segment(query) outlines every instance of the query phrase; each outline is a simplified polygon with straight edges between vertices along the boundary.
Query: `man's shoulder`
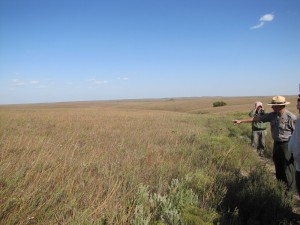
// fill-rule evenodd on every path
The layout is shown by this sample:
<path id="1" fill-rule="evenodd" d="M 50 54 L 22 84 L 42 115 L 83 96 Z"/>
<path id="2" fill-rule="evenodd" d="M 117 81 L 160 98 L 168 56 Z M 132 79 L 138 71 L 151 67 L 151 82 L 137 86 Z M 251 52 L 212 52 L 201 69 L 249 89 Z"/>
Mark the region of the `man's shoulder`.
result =
<path id="1" fill-rule="evenodd" d="M 297 116 L 288 110 L 285 110 L 285 112 L 287 116 L 288 117 L 294 120 L 298 119 L 297 118 Z"/>
<path id="2" fill-rule="evenodd" d="M 264 114 L 260 114 L 259 116 L 259 120 L 263 122 L 271 122 L 269 121 L 273 120 L 274 116 L 273 112 L 265 112 Z"/>
<path id="3" fill-rule="evenodd" d="M 260 115 L 263 116 L 273 116 L 276 114 L 273 112 L 268 112 L 264 111 L 264 113 Z"/>
<path id="4" fill-rule="evenodd" d="M 267 111 L 263 109 L 263 110 L 260 111 L 260 114 L 263 115 L 268 114 L 268 112 Z"/>

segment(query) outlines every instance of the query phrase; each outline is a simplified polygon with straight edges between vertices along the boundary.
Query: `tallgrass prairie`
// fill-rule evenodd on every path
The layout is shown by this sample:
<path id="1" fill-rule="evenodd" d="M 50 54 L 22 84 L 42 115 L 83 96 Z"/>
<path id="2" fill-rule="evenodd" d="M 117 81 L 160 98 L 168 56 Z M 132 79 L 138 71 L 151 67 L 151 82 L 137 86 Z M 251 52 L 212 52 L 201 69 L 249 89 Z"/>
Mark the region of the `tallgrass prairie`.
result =
<path id="1" fill-rule="evenodd" d="M 133 224 L 136 218 L 136 194 L 141 186 L 147 187 L 150 192 L 163 196 L 167 192 L 173 179 L 183 180 L 190 174 L 202 174 L 203 182 L 199 206 L 216 207 L 224 196 L 215 196 L 216 187 L 212 185 L 220 175 L 229 176 L 231 172 L 248 173 L 256 164 L 258 160 L 248 144 L 249 139 L 233 139 L 235 128 L 231 121 L 236 117 L 244 117 L 252 109 L 255 101 L 259 100 L 266 104 L 272 97 L 257 97 L 223 98 L 216 97 L 212 98 L 199 98 L 173 99 L 82 102 L 0 106 L 0 218 L 1 224 Z M 213 101 L 226 101 L 226 106 L 213 108 Z M 250 125 L 242 125 L 245 135 L 250 132 Z M 292 104 L 289 109 L 296 114 L 296 107 Z M 290 96 L 289 101 L 296 102 L 296 97 Z"/>

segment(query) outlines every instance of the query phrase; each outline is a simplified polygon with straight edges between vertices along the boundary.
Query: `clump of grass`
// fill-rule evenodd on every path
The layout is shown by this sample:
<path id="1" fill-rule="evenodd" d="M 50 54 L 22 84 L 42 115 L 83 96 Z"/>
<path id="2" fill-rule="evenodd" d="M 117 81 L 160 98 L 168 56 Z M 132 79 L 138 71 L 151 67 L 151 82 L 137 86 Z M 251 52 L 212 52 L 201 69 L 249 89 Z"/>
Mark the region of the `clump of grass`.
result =
<path id="1" fill-rule="evenodd" d="M 291 193 L 286 193 L 286 188 L 284 184 L 275 180 L 263 167 L 259 167 L 251 172 L 248 177 L 242 177 L 238 174 L 227 181 L 228 191 L 224 199 L 221 207 L 225 212 L 225 216 L 226 220 L 222 224 L 233 224 L 233 220 L 237 224 L 283 224 L 288 218 L 292 218 L 292 208 L 293 202 Z"/>

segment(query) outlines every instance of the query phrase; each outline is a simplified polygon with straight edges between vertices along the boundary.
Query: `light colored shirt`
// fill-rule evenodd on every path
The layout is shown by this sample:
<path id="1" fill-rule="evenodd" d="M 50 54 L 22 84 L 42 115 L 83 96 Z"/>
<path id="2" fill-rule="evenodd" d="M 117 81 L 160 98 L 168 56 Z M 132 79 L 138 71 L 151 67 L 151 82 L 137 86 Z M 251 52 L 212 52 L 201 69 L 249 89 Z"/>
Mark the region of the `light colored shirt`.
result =
<path id="1" fill-rule="evenodd" d="M 300 171 L 300 116 L 299 116 L 296 122 L 295 129 L 289 141 L 288 145 L 288 149 L 292 152 L 294 159 L 296 163 L 296 170 L 299 171 Z"/>
<path id="2" fill-rule="evenodd" d="M 293 132 L 295 128 L 295 122 L 297 118 L 294 114 L 289 111 L 285 109 L 283 113 L 279 115 L 275 112 L 268 113 L 259 117 L 259 120 L 265 122 L 270 122 L 271 127 L 271 131 L 272 137 L 275 142 L 283 142 L 288 141 Z"/>

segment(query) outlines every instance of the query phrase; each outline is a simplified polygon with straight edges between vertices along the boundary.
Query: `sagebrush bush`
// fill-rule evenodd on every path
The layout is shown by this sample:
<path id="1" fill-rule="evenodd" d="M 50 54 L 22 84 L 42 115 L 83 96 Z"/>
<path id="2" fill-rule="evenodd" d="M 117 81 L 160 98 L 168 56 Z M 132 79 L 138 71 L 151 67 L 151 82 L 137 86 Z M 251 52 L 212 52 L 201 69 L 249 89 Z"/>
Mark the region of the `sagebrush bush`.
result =
<path id="1" fill-rule="evenodd" d="M 189 185 L 191 181 L 191 177 L 187 177 L 186 179 L 180 182 L 177 178 L 172 180 L 167 193 L 163 195 L 155 193 L 151 194 L 147 187 L 143 186 L 144 185 L 140 186 L 135 199 L 135 207 L 132 225 L 158 224 L 178 225 L 183 224 L 213 224 L 213 221 L 219 216 L 213 209 L 208 210 L 203 208 L 201 210 L 200 205 L 199 196 L 193 190 Z"/>

